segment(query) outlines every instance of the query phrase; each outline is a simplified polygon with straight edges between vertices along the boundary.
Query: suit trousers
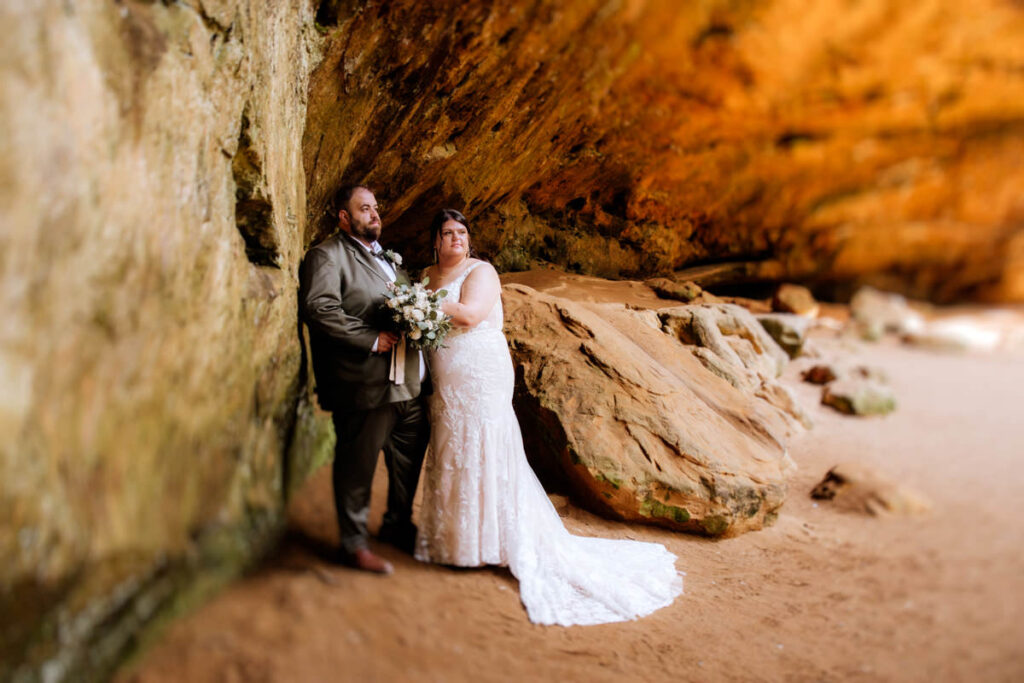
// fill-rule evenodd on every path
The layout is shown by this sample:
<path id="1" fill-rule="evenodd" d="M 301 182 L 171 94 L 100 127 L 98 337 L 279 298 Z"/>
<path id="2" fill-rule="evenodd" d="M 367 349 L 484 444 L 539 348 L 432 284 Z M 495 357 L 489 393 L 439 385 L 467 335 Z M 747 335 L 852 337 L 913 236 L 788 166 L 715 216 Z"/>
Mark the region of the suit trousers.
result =
<path id="1" fill-rule="evenodd" d="M 383 449 L 388 475 L 388 497 L 383 526 L 405 531 L 411 527 L 412 504 L 430 434 L 425 397 L 410 399 L 365 410 L 334 411 L 332 415 L 337 439 L 333 467 L 333 485 L 342 549 L 350 554 L 368 545 L 367 523 L 372 482 L 379 453 Z"/>

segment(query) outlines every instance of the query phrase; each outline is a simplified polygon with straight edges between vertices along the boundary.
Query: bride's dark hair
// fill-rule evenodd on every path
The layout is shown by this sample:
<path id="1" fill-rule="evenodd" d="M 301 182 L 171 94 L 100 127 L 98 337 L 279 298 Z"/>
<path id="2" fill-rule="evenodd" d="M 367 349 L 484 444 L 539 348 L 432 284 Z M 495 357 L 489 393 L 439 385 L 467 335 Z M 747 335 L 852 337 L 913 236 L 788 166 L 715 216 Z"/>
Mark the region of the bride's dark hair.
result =
<path id="1" fill-rule="evenodd" d="M 476 258 L 476 253 L 472 244 L 472 229 L 468 220 L 462 213 L 454 209 L 446 208 L 439 211 L 434 217 L 431 224 L 430 233 L 430 243 L 433 248 L 444 224 L 449 220 L 456 221 L 465 227 L 470 238 L 468 255 Z"/>

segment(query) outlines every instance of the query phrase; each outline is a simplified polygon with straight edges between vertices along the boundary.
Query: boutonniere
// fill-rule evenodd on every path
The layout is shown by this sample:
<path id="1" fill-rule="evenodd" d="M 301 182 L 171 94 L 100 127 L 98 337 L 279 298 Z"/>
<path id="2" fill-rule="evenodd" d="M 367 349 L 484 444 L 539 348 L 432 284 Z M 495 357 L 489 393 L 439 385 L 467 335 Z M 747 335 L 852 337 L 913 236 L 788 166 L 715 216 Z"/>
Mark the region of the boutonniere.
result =
<path id="1" fill-rule="evenodd" d="M 401 267 L 403 260 L 400 254 L 392 250 L 388 249 L 377 253 L 376 256 L 390 263 L 394 267 Z"/>

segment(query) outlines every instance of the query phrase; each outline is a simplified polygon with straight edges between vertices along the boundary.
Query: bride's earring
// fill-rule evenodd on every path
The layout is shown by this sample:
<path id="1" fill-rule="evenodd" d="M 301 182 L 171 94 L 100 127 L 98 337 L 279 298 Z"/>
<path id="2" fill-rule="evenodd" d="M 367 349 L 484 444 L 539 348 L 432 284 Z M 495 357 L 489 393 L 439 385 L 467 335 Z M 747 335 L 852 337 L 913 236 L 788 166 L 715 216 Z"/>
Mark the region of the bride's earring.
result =
<path id="1" fill-rule="evenodd" d="M 438 252 L 436 248 L 436 246 L 433 250 L 433 262 L 434 264 L 438 263 Z"/>

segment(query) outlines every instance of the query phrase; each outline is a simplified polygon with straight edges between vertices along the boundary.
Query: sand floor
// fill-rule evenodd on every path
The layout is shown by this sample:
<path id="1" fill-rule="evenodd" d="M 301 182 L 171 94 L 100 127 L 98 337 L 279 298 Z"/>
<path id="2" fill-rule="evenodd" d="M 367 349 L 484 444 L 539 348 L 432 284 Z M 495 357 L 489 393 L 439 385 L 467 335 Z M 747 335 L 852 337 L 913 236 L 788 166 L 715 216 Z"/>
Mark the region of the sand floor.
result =
<path id="1" fill-rule="evenodd" d="M 519 602 L 516 582 L 505 569 L 461 570 L 422 564 L 385 546 L 380 550 L 397 565 L 393 577 L 372 576 L 324 563 L 299 534 L 329 542 L 335 532 L 328 467 L 313 477 L 291 508 L 294 535 L 267 565 L 166 630 L 162 640 L 118 676 L 120 681 L 349 681 L 372 680 L 459 681 L 753 681 L 1024 681 L 1024 353 L 951 354 L 904 347 L 892 341 L 866 346 L 822 338 L 818 342 L 828 354 L 839 349 L 886 371 L 900 403 L 897 412 L 882 418 L 848 418 L 819 405 L 820 388 L 798 381 L 803 361 L 792 363 L 785 377 L 817 424 L 790 445 L 798 469 L 778 523 L 766 530 L 715 541 L 605 520 L 564 503 L 565 523 L 574 533 L 659 541 L 679 556 L 677 567 L 686 572 L 685 593 L 671 606 L 637 622 L 587 627 L 545 627 L 530 625 Z M 864 463 L 924 493 L 935 506 L 924 518 L 868 517 L 811 500 L 807 493 L 831 466 L 846 459 Z M 382 498 L 378 481 L 373 516 L 379 520 Z"/>

